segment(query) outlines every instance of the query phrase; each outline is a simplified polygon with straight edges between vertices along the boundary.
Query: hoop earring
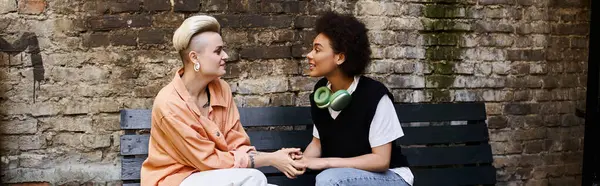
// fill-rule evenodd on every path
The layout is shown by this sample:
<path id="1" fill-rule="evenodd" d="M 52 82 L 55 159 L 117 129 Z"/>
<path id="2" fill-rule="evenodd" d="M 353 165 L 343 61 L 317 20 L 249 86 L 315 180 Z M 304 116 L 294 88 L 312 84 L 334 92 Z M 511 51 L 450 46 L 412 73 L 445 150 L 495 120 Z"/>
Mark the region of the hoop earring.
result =
<path id="1" fill-rule="evenodd" d="M 197 73 L 198 72 L 200 68 L 200 64 L 198 63 L 194 63 L 194 69 Z"/>

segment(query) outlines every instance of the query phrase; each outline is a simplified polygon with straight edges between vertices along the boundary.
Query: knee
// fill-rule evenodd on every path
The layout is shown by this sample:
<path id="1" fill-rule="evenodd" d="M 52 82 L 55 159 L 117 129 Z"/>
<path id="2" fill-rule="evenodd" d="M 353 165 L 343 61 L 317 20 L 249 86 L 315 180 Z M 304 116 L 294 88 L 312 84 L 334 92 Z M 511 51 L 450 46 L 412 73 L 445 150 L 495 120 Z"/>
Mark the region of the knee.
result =
<path id="1" fill-rule="evenodd" d="M 318 186 L 329 186 L 334 185 L 344 178 L 344 176 L 343 169 L 337 168 L 333 168 L 331 169 L 327 169 L 318 174 L 315 179 L 315 185 Z"/>
<path id="2" fill-rule="evenodd" d="M 260 182 L 263 183 L 267 183 L 267 179 L 264 173 L 263 174 L 260 170 L 254 169 L 246 169 L 245 171 L 247 175 L 255 180 Z"/>

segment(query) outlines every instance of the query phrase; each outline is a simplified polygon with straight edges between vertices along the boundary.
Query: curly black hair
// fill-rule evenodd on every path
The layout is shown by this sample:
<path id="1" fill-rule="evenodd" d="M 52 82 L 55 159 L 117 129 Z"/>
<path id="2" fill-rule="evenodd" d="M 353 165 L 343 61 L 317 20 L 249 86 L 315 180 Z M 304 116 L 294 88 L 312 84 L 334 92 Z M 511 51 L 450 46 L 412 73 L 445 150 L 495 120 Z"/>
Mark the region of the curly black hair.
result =
<path id="1" fill-rule="evenodd" d="M 362 74 L 370 61 L 371 52 L 369 40 L 367 34 L 367 27 L 353 16 L 349 15 L 338 14 L 330 11 L 325 13 L 317 19 L 315 30 L 317 34 L 323 34 L 328 37 L 333 49 L 336 54 L 344 53 L 345 57 L 344 63 L 340 65 L 340 68 L 345 75 L 352 76 Z"/>

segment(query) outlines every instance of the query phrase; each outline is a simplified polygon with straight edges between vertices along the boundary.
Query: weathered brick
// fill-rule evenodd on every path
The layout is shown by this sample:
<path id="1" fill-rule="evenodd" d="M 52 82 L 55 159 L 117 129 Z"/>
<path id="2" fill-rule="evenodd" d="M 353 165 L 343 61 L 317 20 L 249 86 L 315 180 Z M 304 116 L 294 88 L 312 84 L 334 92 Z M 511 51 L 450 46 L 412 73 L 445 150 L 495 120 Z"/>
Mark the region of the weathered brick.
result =
<path id="1" fill-rule="evenodd" d="M 455 63 L 454 70 L 456 74 L 474 74 L 474 72 L 476 67 L 475 63 L 469 62 L 462 62 L 460 63 Z M 491 71 L 491 65 L 489 70 Z"/>
<path id="2" fill-rule="evenodd" d="M 527 90 L 521 90 L 517 91 L 514 91 L 513 94 L 513 101 L 530 101 L 532 98 L 529 91 Z"/>
<path id="3" fill-rule="evenodd" d="M 537 113 L 538 109 L 538 106 L 534 104 L 514 103 L 510 103 L 505 105 L 504 104 L 504 109 L 503 109 L 505 114 L 514 115 L 525 115 L 530 114 Z"/>
<path id="4" fill-rule="evenodd" d="M 551 33 L 558 35 L 586 35 L 589 31 L 589 25 L 581 23 L 572 24 L 568 24 L 562 23 L 560 24 L 555 24 L 551 25 Z"/>
<path id="5" fill-rule="evenodd" d="M 271 28 L 286 28 L 291 26 L 293 21 L 292 17 L 288 15 L 266 16 L 252 15 L 248 15 L 250 16 L 245 16 L 241 17 L 240 23 L 243 27 L 254 28 L 262 27 L 263 29 L 264 27 Z"/>
<path id="6" fill-rule="evenodd" d="M 80 137 L 81 143 L 84 147 L 94 149 L 99 148 L 108 147 L 111 145 L 111 141 L 112 139 L 110 134 L 85 134 Z"/>
<path id="7" fill-rule="evenodd" d="M 157 28 L 175 28 L 179 27 L 184 20 L 184 14 L 175 13 L 169 12 L 165 12 L 163 13 L 153 14 L 152 18 L 152 27 Z M 222 27 L 225 27 L 224 21 L 219 21 Z M 215 17 L 217 17 L 216 14 Z"/>
<path id="8" fill-rule="evenodd" d="M 536 154 L 545 151 L 545 141 L 541 140 L 537 140 L 535 141 L 528 141 L 524 142 L 524 153 L 529 154 Z"/>
<path id="9" fill-rule="evenodd" d="M 480 46 L 500 47 L 505 47 L 512 46 L 514 42 L 513 41 L 513 37 L 508 34 L 494 34 L 496 33 L 492 34 L 480 35 L 477 39 L 478 43 L 479 41 Z"/>
<path id="10" fill-rule="evenodd" d="M 17 1 L 13 0 L 0 0 L 0 4 L 2 4 L 2 6 L 0 6 L 0 14 L 8 13 L 9 12 L 13 12 L 17 11 Z"/>
<path id="11" fill-rule="evenodd" d="M 482 92 L 482 96 L 483 101 L 488 101 L 492 102 L 497 101 L 509 101 L 513 100 L 514 92 L 509 91 L 493 90 L 486 90 Z"/>
<path id="12" fill-rule="evenodd" d="M 513 64 L 511 67 L 511 74 L 517 76 L 521 76 L 528 75 L 530 72 L 530 67 L 529 63 L 513 63 Z M 514 55 L 510 51 L 509 54 Z"/>
<path id="13" fill-rule="evenodd" d="M 510 33 L 514 31 L 515 29 L 511 23 L 507 23 L 506 21 L 486 20 L 480 20 L 475 23 L 474 27 L 475 31 L 480 32 L 491 32 L 506 33 Z"/>
<path id="14" fill-rule="evenodd" d="M 190 12 L 199 11 L 201 2 L 200 0 L 187 0 L 183 1 L 174 1 L 173 10 L 176 12 Z"/>
<path id="15" fill-rule="evenodd" d="M 91 118 L 75 117 L 56 117 L 54 118 L 50 118 L 42 120 L 43 123 L 45 123 L 53 125 L 54 130 L 60 132 L 64 131 L 75 132 L 90 132 L 92 128 L 92 122 Z"/>
<path id="16" fill-rule="evenodd" d="M 550 0 L 548 5 L 551 7 L 562 7 L 560 8 L 578 7 L 589 6 L 589 2 L 590 4 L 591 0 Z"/>
<path id="17" fill-rule="evenodd" d="M 456 20 L 436 19 L 423 19 L 421 20 L 423 29 L 427 31 L 472 31 L 477 28 L 476 27 L 476 26 L 469 22 L 460 20 Z"/>
<path id="18" fill-rule="evenodd" d="M 507 75 L 509 73 L 510 67 L 510 63 L 508 62 L 492 62 L 492 69 L 493 73 L 497 74 L 498 75 Z"/>
<path id="19" fill-rule="evenodd" d="M 443 47 L 427 48 L 425 55 L 428 59 L 433 60 L 460 60 L 462 59 L 463 51 L 455 47 Z M 475 56 L 475 54 L 467 54 L 464 56 Z M 398 52 L 396 53 L 400 53 L 402 52 Z"/>
<path id="20" fill-rule="evenodd" d="M 125 27 L 127 23 L 118 16 L 110 15 L 105 15 L 101 17 L 88 18 L 88 24 L 91 29 L 99 31 L 100 30 L 110 30 Z"/>
<path id="21" fill-rule="evenodd" d="M 310 28 L 314 27 L 315 23 L 317 18 L 312 16 L 299 16 L 295 18 L 294 23 L 294 27 L 297 28 Z"/>
<path id="22" fill-rule="evenodd" d="M 423 29 L 423 25 L 419 19 L 415 18 L 411 18 L 407 17 L 406 18 L 402 17 L 404 18 L 391 18 L 388 28 L 395 31 L 398 30 L 418 30 Z"/>
<path id="23" fill-rule="evenodd" d="M 46 146 L 46 141 L 44 137 L 40 135 L 26 135 L 22 136 L 19 136 L 18 141 L 20 151 L 21 150 L 31 150 L 38 149 L 42 148 Z"/>
<path id="24" fill-rule="evenodd" d="M 504 142 L 508 141 L 512 138 L 514 131 L 506 128 L 502 129 L 490 129 L 490 141 L 499 142 Z M 489 124 L 488 125 L 489 127 Z"/>
<path id="25" fill-rule="evenodd" d="M 479 91 L 463 90 L 453 90 L 451 91 L 450 92 L 450 96 L 452 97 L 451 101 L 462 102 L 470 102 L 483 100 L 481 98 L 481 94 Z"/>
<path id="26" fill-rule="evenodd" d="M 201 7 L 202 11 L 209 12 L 220 12 L 226 10 L 228 5 L 227 6 L 227 1 L 215 0 L 206 0 L 202 2 L 201 3 Z"/>
<path id="27" fill-rule="evenodd" d="M 545 34 L 550 33 L 550 25 L 546 22 L 542 22 L 538 21 L 536 22 L 527 23 L 521 24 L 517 24 L 516 31 L 519 34 Z"/>
<path id="28" fill-rule="evenodd" d="M 122 32 L 118 33 L 115 33 L 110 35 L 110 41 L 111 45 L 116 46 L 136 46 L 137 44 L 137 34 L 135 33 Z M 102 38 L 105 39 L 107 38 Z"/>
<path id="29" fill-rule="evenodd" d="M 258 78 L 252 79 L 242 80 L 238 82 L 238 93 L 242 94 L 261 93 L 269 93 L 284 92 L 289 89 L 288 80 L 285 78 L 278 78 L 270 77 L 266 78 Z"/>
<path id="30" fill-rule="evenodd" d="M 140 0 L 112 0 L 108 2 L 105 2 L 105 5 L 109 7 L 110 12 L 114 13 L 129 12 L 135 12 L 140 10 L 142 1 Z"/>
<path id="31" fill-rule="evenodd" d="M 372 2 L 366 1 L 368 2 L 359 2 L 356 4 L 356 8 L 358 13 L 358 15 L 380 15 L 384 14 L 385 7 L 383 3 L 379 2 Z M 385 4 L 391 6 L 394 4 Z"/>
<path id="32" fill-rule="evenodd" d="M 95 47 L 108 46 L 110 43 L 110 41 L 107 34 L 105 33 L 91 33 L 93 34 L 85 35 L 83 37 L 83 45 L 87 47 Z"/>
<path id="33" fill-rule="evenodd" d="M 400 3 L 396 2 L 383 2 L 383 14 L 389 16 L 393 16 L 410 15 L 411 8 L 410 5 Z M 412 10 L 415 11 L 419 11 L 417 10 Z M 415 8 L 414 6 L 413 9 Z"/>
<path id="34" fill-rule="evenodd" d="M 29 119 L 23 121 L 19 120 L 5 121 L 0 121 L 0 133 L 3 134 L 35 134 L 38 130 L 38 124 L 37 120 L 33 119 Z"/>
<path id="35" fill-rule="evenodd" d="M 295 102 L 297 106 L 310 106 L 310 103 L 309 96 L 311 92 L 299 92 L 297 98 Z"/>
<path id="36" fill-rule="evenodd" d="M 391 75 L 386 78 L 386 85 L 388 85 L 390 89 L 391 88 L 424 88 L 425 86 L 425 78 L 422 76 L 410 75 L 406 76 L 400 75 Z"/>
<path id="37" fill-rule="evenodd" d="M 302 58 L 306 56 L 312 49 L 311 47 L 308 47 L 304 45 L 295 45 L 291 47 L 292 53 L 292 57 L 298 58 Z"/>
<path id="38" fill-rule="evenodd" d="M 549 47 L 554 48 L 568 48 L 570 45 L 569 37 L 563 36 L 550 36 L 549 43 L 548 42 Z"/>
<path id="39" fill-rule="evenodd" d="M 531 50 L 528 49 L 524 50 L 508 50 L 507 53 L 507 60 L 516 61 L 541 61 L 545 59 L 546 52 L 543 50 Z"/>
<path id="40" fill-rule="evenodd" d="M 264 43 L 268 45 L 270 45 L 273 43 L 283 43 L 287 42 L 294 41 L 296 37 L 296 33 L 294 31 L 290 30 L 276 30 L 274 31 L 263 31 L 256 33 L 252 34 L 252 33 L 249 35 L 253 35 L 256 37 L 250 38 L 260 43 Z"/>
<path id="41" fill-rule="evenodd" d="M 268 59 L 283 58 L 287 58 L 292 56 L 291 53 L 291 47 L 287 46 L 271 46 L 269 47 L 259 47 L 243 48 L 240 52 L 241 57 L 245 59 Z"/>
<path id="42" fill-rule="evenodd" d="M 587 48 L 588 46 L 588 38 L 584 37 L 572 37 L 570 40 L 570 47 L 573 48 Z"/>
<path id="43" fill-rule="evenodd" d="M 431 97 L 427 97 L 423 91 L 417 90 L 419 91 L 415 91 L 408 89 L 395 89 L 391 91 L 394 96 L 394 102 L 405 103 L 409 103 L 426 102 L 431 101 Z"/>
<path id="44" fill-rule="evenodd" d="M 20 167 L 29 168 L 41 168 L 41 167 L 44 163 L 48 163 L 46 161 L 44 161 L 48 159 L 48 155 L 44 154 L 32 154 L 26 153 L 28 154 L 21 154 L 19 158 L 19 165 Z"/>
<path id="45" fill-rule="evenodd" d="M 139 31 L 138 35 L 139 43 L 142 44 L 164 44 L 166 41 L 165 36 L 166 38 L 166 33 L 162 30 L 156 30 L 152 29 L 154 30 L 143 30 Z"/>
<path id="46" fill-rule="evenodd" d="M 44 0 L 18 0 L 18 13 L 23 14 L 39 14 L 43 13 L 46 7 L 46 3 L 48 3 Z M 10 3 L 6 5 L 11 5 Z"/>
<path id="47" fill-rule="evenodd" d="M 228 5 L 228 10 L 234 12 L 243 12 L 241 13 L 248 12 L 258 12 L 260 9 L 260 7 L 256 0 L 249 0 L 245 1 L 230 1 Z"/>
<path id="48" fill-rule="evenodd" d="M 169 0 L 143 0 L 143 6 L 145 10 L 152 11 L 164 11 L 169 10 L 171 9 L 171 5 Z"/>
<path id="49" fill-rule="evenodd" d="M 394 20 L 386 17 L 359 17 L 358 20 L 365 24 L 366 28 L 369 30 L 383 30 L 389 27 L 394 29 L 393 25 L 397 25 L 401 24 L 393 21 L 391 20 Z M 408 28 L 416 27 L 416 25 L 411 25 L 413 24 L 417 24 L 413 22 L 408 22 L 409 26 L 413 26 Z M 407 24 L 407 21 L 402 23 Z M 414 19 L 411 21 L 415 21 Z M 407 20 L 403 20 L 401 21 L 405 21 Z M 407 28 L 405 27 L 405 29 L 409 29 Z"/>
<path id="50" fill-rule="evenodd" d="M 270 95 L 270 105 L 273 106 L 292 106 L 296 104 L 294 103 L 296 99 L 294 94 L 292 93 L 276 93 L 278 94 L 274 94 Z"/>
<path id="51" fill-rule="evenodd" d="M 315 84 L 318 79 L 317 78 L 303 77 L 293 77 L 291 78 L 290 79 L 290 87 L 292 91 L 312 91 Z"/>
<path id="52" fill-rule="evenodd" d="M 455 76 L 454 83 L 453 81 L 452 87 L 459 88 L 493 88 L 504 87 L 506 84 L 506 80 L 503 78 L 497 78 L 493 77 L 491 78 L 487 78 L 471 76 Z"/>
<path id="53" fill-rule="evenodd" d="M 493 117 L 489 117 L 487 122 L 490 129 L 498 129 L 507 127 L 507 121 L 506 117 L 502 116 L 491 116 Z"/>
<path id="54" fill-rule="evenodd" d="M 491 147 L 492 151 L 493 154 L 498 155 L 511 154 L 520 153 L 524 150 L 523 149 L 522 145 L 513 141 L 510 141 L 506 142 L 490 142 Z"/>
<path id="55" fill-rule="evenodd" d="M 119 121 L 120 117 L 117 115 L 102 114 L 94 117 L 92 123 L 91 121 L 93 130 L 102 131 L 116 131 L 120 130 L 120 126 Z"/>
<path id="56" fill-rule="evenodd" d="M 504 4 L 507 5 L 511 5 L 515 3 L 515 1 L 513 0 L 479 0 L 479 4 L 484 5 L 500 5 Z"/>
<path id="57" fill-rule="evenodd" d="M 465 7 L 461 6 L 451 5 L 438 5 L 434 4 L 432 5 L 426 5 L 424 9 L 424 14 L 423 16 L 430 18 L 461 18 L 466 16 L 466 11 Z"/>

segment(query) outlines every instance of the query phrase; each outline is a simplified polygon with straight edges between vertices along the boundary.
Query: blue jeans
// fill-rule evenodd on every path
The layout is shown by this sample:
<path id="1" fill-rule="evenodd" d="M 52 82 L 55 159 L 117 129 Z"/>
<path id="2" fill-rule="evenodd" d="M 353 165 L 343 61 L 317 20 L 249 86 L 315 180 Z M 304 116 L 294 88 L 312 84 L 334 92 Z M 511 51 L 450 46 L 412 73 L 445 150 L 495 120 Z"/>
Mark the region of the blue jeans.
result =
<path id="1" fill-rule="evenodd" d="M 323 171 L 316 176 L 316 186 L 383 186 L 409 186 L 409 184 L 404 181 L 402 177 L 389 170 L 383 173 L 371 172 L 358 169 L 350 168 L 331 168 Z"/>

